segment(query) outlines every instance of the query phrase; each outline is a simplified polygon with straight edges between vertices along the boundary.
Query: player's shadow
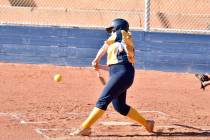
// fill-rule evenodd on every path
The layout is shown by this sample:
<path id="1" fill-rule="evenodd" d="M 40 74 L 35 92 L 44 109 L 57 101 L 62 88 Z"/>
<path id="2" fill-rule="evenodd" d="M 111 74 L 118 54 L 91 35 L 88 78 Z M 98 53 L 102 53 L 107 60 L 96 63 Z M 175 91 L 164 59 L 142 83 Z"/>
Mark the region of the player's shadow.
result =
<path id="1" fill-rule="evenodd" d="M 203 131 L 210 132 L 210 130 L 205 130 L 207 129 L 203 130 L 203 129 L 191 126 L 179 124 L 173 124 L 173 125 L 177 126 L 191 129 L 199 131 Z"/>
<path id="2" fill-rule="evenodd" d="M 114 134 L 108 135 L 95 135 L 98 137 L 144 137 L 148 136 L 153 137 L 170 137 L 168 136 L 173 137 L 210 137 L 210 130 L 205 130 L 198 128 L 190 126 L 177 124 L 172 124 L 175 126 L 177 126 L 186 128 L 191 129 L 187 132 L 173 132 L 173 130 L 172 130 L 169 132 L 163 132 L 165 131 L 160 132 L 156 132 L 149 134 L 140 134 L 124 135 L 118 135 Z M 195 130 L 193 131 L 191 130 Z M 195 131 L 196 130 L 196 133 Z"/>
<path id="3" fill-rule="evenodd" d="M 193 137 L 210 137 L 210 132 L 204 131 L 206 132 L 192 132 L 188 131 L 190 132 L 155 132 L 156 136 L 160 136 L 165 137 L 169 136 L 180 137 L 190 137 L 188 136 Z"/>

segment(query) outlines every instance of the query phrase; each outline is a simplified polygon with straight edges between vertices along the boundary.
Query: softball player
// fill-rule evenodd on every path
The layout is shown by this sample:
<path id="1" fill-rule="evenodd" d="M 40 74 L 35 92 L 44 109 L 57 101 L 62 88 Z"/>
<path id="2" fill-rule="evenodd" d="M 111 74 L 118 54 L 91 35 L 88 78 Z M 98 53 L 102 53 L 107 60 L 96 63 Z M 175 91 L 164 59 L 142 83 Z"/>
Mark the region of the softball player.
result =
<path id="1" fill-rule="evenodd" d="M 201 86 L 200 88 L 204 90 L 205 90 L 206 86 L 210 85 L 210 76 L 209 78 L 207 74 L 200 74 L 196 73 L 195 76 L 197 78 L 200 80 Z"/>
<path id="2" fill-rule="evenodd" d="M 136 121 L 145 127 L 148 132 L 153 132 L 154 125 L 154 121 L 150 120 L 145 120 L 135 109 L 130 106 L 126 104 L 126 99 L 127 89 L 133 84 L 135 70 L 133 66 L 135 62 L 134 53 L 134 45 L 132 39 L 131 33 L 129 31 L 129 25 L 127 21 L 123 19 L 118 18 L 113 20 L 110 26 L 106 28 L 107 32 L 111 33 L 111 35 L 104 43 L 104 44 L 98 52 L 95 58 L 92 62 L 92 65 L 96 70 L 101 69 L 99 63 L 102 57 L 107 53 L 107 65 L 109 68 L 109 72 L 110 76 L 108 81 L 103 90 L 93 110 L 87 119 L 83 123 L 80 128 L 79 128 L 70 135 L 90 136 L 91 132 L 91 127 L 104 113 L 111 101 L 115 110 L 121 114 L 130 118 Z"/>

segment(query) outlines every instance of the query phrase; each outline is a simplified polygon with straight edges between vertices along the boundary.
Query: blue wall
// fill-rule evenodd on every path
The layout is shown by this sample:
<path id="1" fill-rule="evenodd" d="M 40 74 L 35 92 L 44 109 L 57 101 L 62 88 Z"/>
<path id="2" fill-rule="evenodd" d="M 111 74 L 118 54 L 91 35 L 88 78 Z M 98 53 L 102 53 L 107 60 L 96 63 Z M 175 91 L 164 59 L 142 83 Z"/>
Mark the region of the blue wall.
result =
<path id="1" fill-rule="evenodd" d="M 0 28 L 0 62 L 9 62 L 41 64 L 46 64 L 47 63 L 59 65 L 86 66 L 90 66 L 91 61 L 95 56 L 98 50 L 108 36 L 108 35 L 104 30 L 100 29 L 71 28 L 47 27 L 12 26 L 11 26 L 2 25 Z M 165 33 L 147 32 L 139 31 L 132 31 L 133 36 L 136 47 L 136 68 L 140 69 L 182 72 L 210 72 L 210 35 L 199 35 L 185 34 Z M 103 62 L 105 64 L 105 58 Z"/>

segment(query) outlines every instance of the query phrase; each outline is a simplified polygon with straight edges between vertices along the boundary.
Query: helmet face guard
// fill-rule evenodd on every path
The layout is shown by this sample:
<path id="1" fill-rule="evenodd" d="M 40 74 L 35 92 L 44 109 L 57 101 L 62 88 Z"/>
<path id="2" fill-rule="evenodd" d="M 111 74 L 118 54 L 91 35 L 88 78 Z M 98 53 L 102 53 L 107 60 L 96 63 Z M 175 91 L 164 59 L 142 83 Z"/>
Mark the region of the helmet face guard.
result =
<path id="1" fill-rule="evenodd" d="M 106 27 L 106 30 L 108 33 L 115 32 L 118 30 L 125 30 L 127 32 L 129 29 L 129 25 L 127 21 L 125 19 L 117 18 L 118 19 L 114 19 L 112 22 L 110 26 Z"/>

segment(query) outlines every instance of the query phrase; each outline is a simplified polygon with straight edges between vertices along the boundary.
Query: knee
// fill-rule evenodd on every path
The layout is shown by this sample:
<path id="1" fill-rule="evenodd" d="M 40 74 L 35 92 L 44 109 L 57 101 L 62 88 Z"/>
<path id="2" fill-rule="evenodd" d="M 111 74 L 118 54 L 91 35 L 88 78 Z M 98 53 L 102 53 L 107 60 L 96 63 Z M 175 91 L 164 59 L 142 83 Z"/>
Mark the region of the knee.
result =
<path id="1" fill-rule="evenodd" d="M 110 103 L 110 101 L 101 99 L 99 99 L 96 103 L 96 107 L 102 109 L 102 110 L 106 110 L 108 106 Z"/>
<path id="2" fill-rule="evenodd" d="M 124 116 L 128 116 L 127 115 L 130 109 L 130 106 L 126 105 L 122 106 L 115 106 L 114 104 L 114 109 L 119 113 Z"/>

